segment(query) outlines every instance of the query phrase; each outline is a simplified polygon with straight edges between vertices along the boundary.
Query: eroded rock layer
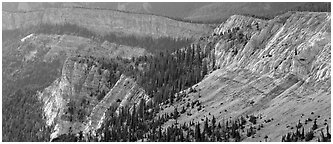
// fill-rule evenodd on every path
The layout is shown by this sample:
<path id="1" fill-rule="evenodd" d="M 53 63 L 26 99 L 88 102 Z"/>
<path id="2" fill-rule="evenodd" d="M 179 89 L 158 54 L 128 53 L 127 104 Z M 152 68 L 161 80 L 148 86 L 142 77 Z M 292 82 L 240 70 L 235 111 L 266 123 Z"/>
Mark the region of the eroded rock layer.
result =
<path id="1" fill-rule="evenodd" d="M 51 136 L 51 140 L 63 134 L 77 134 L 81 131 L 85 133 L 93 132 L 99 128 L 103 122 L 107 111 L 112 105 L 118 112 L 120 107 L 131 107 L 140 103 L 141 98 L 148 102 L 151 99 L 146 95 L 144 90 L 138 86 L 134 80 L 124 75 L 120 75 L 120 72 L 110 71 L 104 68 L 100 62 L 91 58 L 70 57 L 65 62 L 62 71 L 61 77 L 59 78 L 48 87 L 39 93 L 39 97 L 44 103 L 44 111 L 46 120 L 48 126 L 54 126 L 54 130 Z M 113 84 L 111 79 L 117 79 L 117 81 Z"/>
<path id="2" fill-rule="evenodd" d="M 210 31 L 209 26 L 204 24 L 197 24 L 182 22 L 159 16 L 130 13 L 111 10 L 80 8 L 48 8 L 50 9 L 26 12 L 9 12 L 3 11 L 2 16 L 3 21 L 2 26 L 2 30 L 8 30 L 22 28 L 27 28 L 32 26 L 36 26 L 40 24 L 62 24 L 69 23 L 78 25 L 103 35 L 112 32 L 129 35 L 160 37 L 187 38 L 195 38 Z"/>
<path id="3" fill-rule="evenodd" d="M 206 117 L 211 118 L 213 114 L 217 120 L 222 123 L 226 120 L 248 115 L 254 115 L 260 117 L 256 125 L 263 124 L 263 128 L 257 131 L 256 136 L 245 138 L 244 141 L 264 141 L 264 138 L 267 134 L 267 141 L 281 141 L 281 137 L 287 133 L 293 131 L 292 127 L 296 125 L 300 119 L 301 123 L 309 119 L 317 119 L 317 123 L 319 127 L 315 132 L 315 136 L 319 137 L 321 129 L 325 128 L 327 124 L 330 126 L 331 104 L 331 54 L 331 17 L 330 13 L 304 12 L 290 12 L 268 21 L 237 15 L 231 17 L 215 29 L 212 35 L 200 40 L 209 41 L 208 47 L 212 46 L 215 58 L 209 61 L 215 61 L 217 69 L 210 74 L 203 80 L 193 87 L 199 91 L 191 94 L 190 90 L 185 90 L 189 96 L 185 98 L 185 102 L 182 101 L 175 105 L 166 108 L 161 114 L 172 112 L 175 107 L 186 107 L 186 101 L 193 102 L 197 100 L 201 103 L 202 108 L 187 109 L 185 113 L 179 118 L 179 123 L 188 123 L 191 121 L 203 123 L 202 119 Z M 304 126 L 307 131 L 311 128 L 312 122 Z M 174 121 L 169 121 L 165 125 L 170 125 Z M 268 118 L 271 122 L 267 122 Z"/>
<path id="4" fill-rule="evenodd" d="M 82 62 L 79 60 L 72 58 L 68 58 L 64 64 L 61 77 L 48 87 L 39 94 L 40 99 L 44 102 L 44 110 L 48 126 L 54 125 L 55 126 L 53 134 L 51 135 L 51 139 L 56 137 L 64 133 L 76 133 L 83 130 L 85 124 L 86 118 L 85 114 L 87 114 L 91 112 L 93 106 L 94 106 L 99 102 L 96 96 L 104 94 L 102 91 L 106 92 L 110 90 L 111 86 L 106 80 L 110 75 L 108 70 L 102 69 L 98 63 L 91 64 Z M 83 107 L 74 107 L 77 105 L 81 105 Z M 81 113 L 84 113 L 83 117 L 80 117 Z"/>

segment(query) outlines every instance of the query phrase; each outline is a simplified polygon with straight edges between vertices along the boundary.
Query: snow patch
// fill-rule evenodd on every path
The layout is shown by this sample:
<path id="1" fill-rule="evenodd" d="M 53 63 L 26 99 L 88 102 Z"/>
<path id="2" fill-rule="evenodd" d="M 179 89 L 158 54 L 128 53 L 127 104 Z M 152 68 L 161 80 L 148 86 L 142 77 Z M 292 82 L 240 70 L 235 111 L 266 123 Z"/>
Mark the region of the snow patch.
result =
<path id="1" fill-rule="evenodd" d="M 21 39 L 21 42 L 23 42 L 27 39 L 33 36 L 35 34 L 31 34 Z"/>

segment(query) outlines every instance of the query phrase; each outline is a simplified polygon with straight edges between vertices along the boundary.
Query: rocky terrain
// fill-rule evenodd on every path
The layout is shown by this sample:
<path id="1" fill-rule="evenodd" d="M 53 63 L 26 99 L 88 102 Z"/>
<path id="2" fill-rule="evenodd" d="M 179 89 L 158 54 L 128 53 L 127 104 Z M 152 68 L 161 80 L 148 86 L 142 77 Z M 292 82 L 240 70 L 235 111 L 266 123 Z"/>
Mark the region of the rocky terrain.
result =
<path id="1" fill-rule="evenodd" d="M 196 39 L 192 44 L 174 52 L 153 54 L 145 48 L 127 46 L 72 34 L 42 34 L 32 33 L 16 39 L 5 40 L 3 46 L 3 94 L 7 96 L 2 99 L 11 101 L 10 93 L 24 87 L 35 88 L 37 99 L 42 102 L 43 118 L 46 123 L 45 129 L 51 129 L 50 140 L 59 140 L 63 135 L 85 136 L 86 140 L 90 141 L 89 137 L 94 136 L 98 141 L 109 140 L 107 136 L 126 133 L 129 141 L 142 141 L 155 140 L 148 135 L 154 134 L 155 129 L 145 130 L 145 128 L 151 126 L 170 137 L 170 127 L 193 123 L 198 124 L 195 130 L 205 127 L 205 118 L 213 118 L 219 123 L 244 117 L 256 117 L 257 123 L 246 123 L 245 130 L 256 127 L 256 134 L 245 137 L 247 131 L 241 131 L 240 141 L 281 141 L 282 136 L 295 130 L 295 126 L 301 121 L 306 132 L 312 128 L 312 119 L 317 122 L 318 128 L 314 129 L 315 141 L 319 138 L 322 130 L 331 125 L 331 89 L 330 61 L 331 37 L 331 14 L 326 12 L 288 12 L 269 20 L 239 15 L 233 15 L 213 30 L 208 25 L 183 22 L 153 15 L 146 15 L 99 9 L 79 8 L 49 8 L 49 9 L 26 12 L 3 12 L 3 30 L 25 29 L 42 24 L 63 24 L 70 23 L 83 27 L 101 35 L 112 33 L 156 38 L 164 37 Z M 161 117 L 174 112 L 176 109 L 183 109 L 180 114 L 161 122 Z M 126 141 L 125 137 L 119 141 Z M 154 43 L 153 39 L 147 41 Z M 44 126 L 39 131 L 44 131 Z"/>
<path id="2" fill-rule="evenodd" d="M 201 7 L 198 9 L 194 10 L 191 14 L 186 17 L 186 19 L 197 20 L 204 20 L 223 19 L 220 21 L 224 21 L 226 20 L 231 16 L 237 14 L 252 14 L 258 16 L 271 15 L 275 15 L 280 12 L 298 6 L 305 4 L 306 3 L 295 3 L 291 2 L 287 3 L 281 2 L 272 2 L 274 3 L 266 2 L 247 2 L 242 3 L 234 2 L 228 2 L 224 3 L 211 3 Z"/>
<path id="3" fill-rule="evenodd" d="M 187 109 L 186 113 L 182 114 L 178 120 L 181 123 L 193 121 L 195 122 L 204 123 L 205 117 L 211 118 L 214 115 L 217 121 L 224 121 L 230 119 L 234 119 L 240 116 L 253 115 L 260 117 L 258 124 L 263 123 L 263 128 L 253 137 L 245 138 L 244 141 L 264 141 L 264 136 L 268 136 L 268 141 L 280 141 L 282 135 L 293 130 L 293 126 L 297 124 L 299 120 L 304 123 L 307 119 L 317 119 L 319 129 L 315 131 L 315 135 L 319 137 L 320 130 L 331 124 L 331 102 L 330 64 L 331 34 L 330 30 L 331 22 L 331 13 L 292 12 L 276 17 L 275 19 L 267 21 L 243 16 L 235 15 L 231 17 L 224 23 L 217 27 L 211 37 L 206 38 L 214 43 L 214 51 L 218 69 L 207 75 L 205 79 L 193 87 L 199 92 L 184 91 L 190 95 L 172 106 L 162 106 L 166 109 L 160 114 L 172 112 L 175 107 L 181 108 L 192 102 L 199 100 L 202 108 Z M 307 124 L 304 129 L 308 129 L 313 125 Z M 165 124 L 166 126 L 175 122 L 170 121 Z"/>
<path id="4" fill-rule="evenodd" d="M 126 75 L 121 75 L 121 76 L 117 82 L 114 86 L 106 95 L 93 109 L 90 115 L 90 117 L 88 123 L 84 132 L 86 133 L 90 131 L 94 131 L 101 127 L 101 125 L 103 122 L 106 116 L 104 116 L 108 113 L 106 112 L 111 106 L 116 108 L 114 112 L 118 114 L 121 107 L 132 107 L 133 105 L 137 105 L 142 101 L 148 102 L 151 100 L 150 98 L 140 86 L 132 79 L 125 76 Z"/>
<path id="5" fill-rule="evenodd" d="M 2 29 L 7 30 L 22 28 L 27 28 L 33 26 L 37 26 L 40 24 L 63 24 L 68 23 L 77 25 L 88 29 L 96 33 L 103 35 L 107 34 L 111 32 L 123 35 L 149 36 L 154 37 L 162 37 L 185 38 L 189 39 L 198 37 L 205 33 L 209 33 L 211 29 L 207 24 L 197 24 L 182 22 L 159 16 L 140 14 L 130 13 L 111 10 L 100 9 L 80 8 L 50 8 L 43 10 L 38 10 L 26 12 L 9 12 L 3 11 L 2 16 L 3 20 Z"/>
<path id="6" fill-rule="evenodd" d="M 68 58 L 64 64 L 61 77 L 44 90 L 40 92 L 38 97 L 44 102 L 44 110 L 48 127 L 54 125 L 54 130 L 51 136 L 51 140 L 59 136 L 59 135 L 71 133 L 76 134 L 83 130 L 84 133 L 93 132 L 99 128 L 105 116 L 106 112 L 111 106 L 116 108 L 134 105 L 142 99 L 149 101 L 149 97 L 145 93 L 132 79 L 120 74 L 119 71 L 114 74 L 108 70 L 102 68 L 100 63 L 93 62 L 92 60 L 87 60 L 74 58 Z M 118 79 L 116 83 L 109 81 L 111 76 L 115 79 Z M 72 112 L 69 111 L 73 108 Z"/>
<path id="7" fill-rule="evenodd" d="M 243 3 L 235 2 L 164 2 L 59 2 L 55 3 L 37 2 L 21 2 L 17 3 L 13 2 L 3 2 L 3 10 L 8 11 L 27 11 L 44 9 L 51 8 L 67 8 L 76 7 L 97 8 L 101 8 L 117 10 L 136 13 L 147 14 L 154 14 L 179 19 L 185 19 L 189 21 L 195 21 L 203 23 L 218 23 L 222 22 L 226 20 L 231 16 L 237 14 L 246 14 L 264 17 L 268 17 L 271 19 L 278 15 L 291 10 L 312 11 L 318 11 L 318 8 L 324 8 L 325 11 L 330 10 L 330 3 L 320 2 L 287 2 L 289 3 L 281 2 L 241 2 Z"/>
<path id="8" fill-rule="evenodd" d="M 5 45 L 3 48 L 3 64 L 4 68 L 2 72 L 5 75 L 4 80 L 8 82 L 13 81 L 22 80 L 18 83 L 23 84 L 29 81 L 35 81 L 33 78 L 37 76 L 42 80 L 43 79 L 51 79 L 49 78 L 40 78 L 40 76 L 45 75 L 46 72 L 50 74 L 45 77 L 54 76 L 53 80 L 61 74 L 62 66 L 66 58 L 79 55 L 82 56 L 90 56 L 98 58 L 104 58 L 102 57 L 113 58 L 119 57 L 127 59 L 144 55 L 151 55 L 145 49 L 137 47 L 131 47 L 117 44 L 106 41 L 100 43 L 90 39 L 76 36 L 66 35 L 56 35 L 36 34 L 32 34 L 29 38 L 25 37 L 21 38 L 21 40 L 11 41 L 11 44 Z M 37 69 L 36 67 L 41 67 Z"/>

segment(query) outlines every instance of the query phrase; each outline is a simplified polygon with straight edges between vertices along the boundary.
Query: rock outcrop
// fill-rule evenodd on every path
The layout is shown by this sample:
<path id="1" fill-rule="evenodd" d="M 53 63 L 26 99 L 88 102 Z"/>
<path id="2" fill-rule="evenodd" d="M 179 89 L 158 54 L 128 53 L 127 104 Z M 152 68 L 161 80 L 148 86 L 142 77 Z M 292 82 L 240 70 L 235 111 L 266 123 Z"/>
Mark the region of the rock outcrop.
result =
<path id="1" fill-rule="evenodd" d="M 264 21 L 246 17 L 238 16 L 231 17 L 226 23 L 214 30 L 218 34 L 236 26 L 243 28 L 249 25 L 255 27 L 254 32 L 250 27 L 243 31 L 250 32 L 243 34 L 251 37 L 244 46 L 235 45 L 225 46 L 229 43 L 222 39 L 215 47 L 216 64 L 225 71 L 236 73 L 236 75 L 221 75 L 218 77 L 226 77 L 245 86 L 251 86 L 254 88 L 230 88 L 233 89 L 240 89 L 235 92 L 226 93 L 223 97 L 228 97 L 235 94 L 239 95 L 240 99 L 236 98 L 229 103 L 237 102 L 233 106 L 249 101 L 253 100 L 253 105 L 249 106 L 244 106 L 244 110 L 238 110 L 232 111 L 243 115 L 248 114 L 253 114 L 262 115 L 266 118 L 274 118 L 274 122 L 268 124 L 267 128 L 258 133 L 268 135 L 270 141 L 280 141 L 282 134 L 289 132 L 284 128 L 288 125 L 295 125 L 299 119 L 304 121 L 307 117 L 313 119 L 316 117 L 309 113 L 314 112 L 316 116 L 320 117 L 320 127 L 325 127 L 324 120 L 330 118 L 330 110 L 331 106 L 330 102 L 331 80 L 331 34 L 330 30 L 331 24 L 331 13 L 299 12 L 289 13 L 279 16 L 272 20 L 268 21 Z M 239 92 L 248 90 L 257 92 L 248 96 L 248 98 L 243 98 L 249 94 Z M 237 48 L 237 54 L 233 51 L 227 51 L 224 49 L 233 49 Z M 252 139 L 248 137 L 247 141 L 258 141 L 259 138 Z M 241 69 L 249 70 L 242 73 Z M 314 134 L 319 137 L 319 131 Z M 307 130 L 311 125 L 305 126 Z"/>
<path id="2" fill-rule="evenodd" d="M 216 62 L 219 67 L 231 67 L 248 69 L 254 72 L 262 74 L 269 74 L 272 76 L 280 77 L 284 74 L 292 73 L 305 80 L 308 79 L 312 79 L 321 80 L 330 77 L 330 73 L 326 71 L 330 71 L 330 24 L 330 13 L 322 13 L 299 12 L 295 13 L 288 13 L 269 21 L 265 21 L 242 16 L 233 16 L 224 24 L 215 30 L 216 35 L 223 33 L 233 28 L 239 27 L 241 31 L 245 31 L 244 35 L 251 37 L 244 47 L 238 47 L 238 54 L 235 54 L 230 51 L 226 51 L 226 49 L 233 49 L 237 48 L 236 46 L 231 44 L 233 41 L 220 40 L 215 48 Z M 256 23 L 258 26 L 256 29 Z"/>
<path id="3" fill-rule="evenodd" d="M 24 87 L 28 85 L 36 84 L 44 87 L 49 85 L 56 79 L 60 77 L 64 62 L 68 57 L 79 56 L 89 56 L 97 58 L 116 58 L 118 57 L 128 59 L 145 55 L 152 55 L 146 49 L 138 47 L 133 47 L 111 43 L 107 41 L 103 42 L 104 43 L 94 41 L 94 40 L 77 36 L 67 35 L 57 35 L 35 34 L 28 34 L 29 37 L 23 36 L 24 40 L 23 42 L 18 39 L 9 41 L 11 42 L 6 41 L 7 44 L 3 45 L 3 78 L 5 94 L 9 93 L 15 89 Z"/>
<path id="4" fill-rule="evenodd" d="M 32 26 L 37 26 L 44 23 L 51 24 L 63 24 L 67 23 L 74 24 L 81 26 L 99 34 L 103 35 L 111 32 L 128 35 L 160 37 L 187 38 L 195 38 L 207 33 L 211 30 L 209 26 L 204 24 L 197 24 L 178 21 L 164 17 L 152 15 L 129 13 L 111 10 L 80 8 L 49 8 L 49 9 L 24 12 L 9 12 L 3 11 L 2 16 L 3 21 L 2 26 L 2 30 L 9 30 L 21 28 L 28 28 Z"/>
<path id="5" fill-rule="evenodd" d="M 210 41 L 215 58 L 215 63 L 218 69 L 214 71 L 194 87 L 200 92 L 191 93 L 186 90 L 189 95 L 187 99 L 191 102 L 199 100 L 203 108 L 202 110 L 192 109 L 188 109 L 186 113 L 179 118 L 179 123 L 194 121 L 195 122 L 204 122 L 199 120 L 214 114 L 217 121 L 223 122 L 224 120 L 236 118 L 240 116 L 253 115 L 263 118 L 258 120 L 258 123 L 263 123 L 264 127 L 253 137 L 245 138 L 244 141 L 264 141 L 263 137 L 268 136 L 268 141 L 281 141 L 281 136 L 292 131 L 291 127 L 296 125 L 299 119 L 303 122 L 307 119 L 317 119 L 319 127 L 315 132 L 315 136 L 318 137 L 321 129 L 326 127 L 326 124 L 331 125 L 330 120 L 331 110 L 331 74 L 331 34 L 330 30 L 331 22 L 331 13 L 303 12 L 290 12 L 268 21 L 237 15 L 231 17 L 225 22 L 216 28 L 211 36 L 205 38 L 204 41 Z M 174 107 L 186 107 L 186 103 L 180 102 Z M 172 111 L 173 107 L 164 109 L 161 113 Z M 312 124 L 306 124 L 304 129 L 308 131 Z M 263 120 L 275 119 L 268 123 Z M 170 121 L 165 124 L 167 125 L 174 122 Z M 191 116 L 185 114 L 191 112 Z M 211 63 L 214 59 L 210 59 Z"/>
<path id="6" fill-rule="evenodd" d="M 331 18 L 330 13 L 298 12 L 290 12 L 268 21 L 237 15 L 231 17 L 215 29 L 211 36 L 201 39 L 204 43 L 199 44 L 205 51 L 211 51 L 207 59 L 212 72 L 194 87 L 198 92 L 185 90 L 189 96 L 183 100 L 174 103 L 173 107 L 164 107 L 160 114 L 172 112 L 175 107 L 186 107 L 186 104 L 197 100 L 201 103 L 202 109 L 188 109 L 177 119 L 177 123 L 204 122 L 199 120 L 214 115 L 218 122 L 236 118 L 240 116 L 253 115 L 260 117 L 255 125 L 264 124 L 254 137 L 244 138 L 244 141 L 260 141 L 267 135 L 269 141 L 280 141 L 282 135 L 293 130 L 288 127 L 296 124 L 299 120 L 304 121 L 309 118 L 317 120 L 318 128 L 315 132 L 315 136 L 319 136 L 319 132 L 326 124 L 330 125 L 331 78 L 330 53 L 331 44 L 330 37 L 330 22 Z M 84 60 L 69 58 L 64 64 L 61 77 L 39 94 L 40 98 L 44 103 L 45 114 L 48 125 L 55 125 L 54 132 L 50 138 L 55 138 L 64 133 L 77 133 L 81 131 L 88 134 L 99 128 L 103 122 L 107 111 L 109 107 L 114 107 L 115 113 L 119 112 L 119 107 L 129 107 L 139 103 L 143 99 L 147 102 L 150 98 L 141 87 L 136 84 L 134 80 L 118 73 L 119 80 L 112 86 L 106 81 L 111 72 L 101 68 L 97 61 L 90 64 Z M 83 118 L 72 117 L 70 110 L 71 103 L 87 103 L 85 107 L 76 109 L 85 113 Z M 35 54 L 28 54 L 27 60 L 32 59 Z M 303 127 L 308 130 L 312 125 L 308 124 Z M 105 42 L 101 47 L 113 45 Z M 102 100 L 98 100 L 96 96 L 102 96 Z M 175 122 L 169 121 L 165 125 Z M 273 121 L 266 122 L 267 118 Z M 60 48 L 66 48 L 63 44 Z"/>
<path id="7" fill-rule="evenodd" d="M 112 106 L 117 111 L 112 111 L 118 113 L 119 115 L 119 109 L 122 107 L 128 107 L 126 106 L 132 107 L 133 105 L 137 105 L 139 104 L 141 99 L 145 99 L 147 101 L 151 100 L 150 99 L 150 98 L 140 86 L 132 79 L 124 75 L 121 75 L 121 76 L 117 82 L 114 86 L 106 95 L 93 109 L 88 119 L 88 123 L 85 129 L 84 133 L 88 133 L 90 131 L 94 131 L 101 127 L 101 125 L 104 121 L 106 113 L 107 110 Z"/>
<path id="8" fill-rule="evenodd" d="M 44 110 L 48 126 L 55 125 L 54 131 L 51 136 L 51 140 L 52 139 L 62 134 L 67 133 L 76 133 L 83 130 L 84 128 L 86 118 L 84 117 L 78 120 L 74 118 L 68 119 L 68 117 L 75 117 L 73 113 L 78 113 L 79 110 L 85 113 L 90 113 L 93 107 L 99 102 L 96 96 L 102 94 L 102 91 L 109 91 L 111 87 L 110 86 L 105 79 L 109 76 L 109 71 L 102 69 L 99 65 L 84 63 L 80 62 L 80 60 L 76 60 L 72 58 L 68 58 L 64 64 L 61 77 L 58 79 L 51 85 L 41 92 L 40 91 L 39 97 L 44 103 Z M 74 109 L 71 115 L 69 114 L 68 109 Z M 79 107 L 80 108 L 74 107 L 77 105 L 84 105 L 83 108 Z M 71 107 L 70 102 L 74 102 L 74 106 Z"/>
<path id="9" fill-rule="evenodd" d="M 42 53 L 40 55 L 44 57 L 40 58 L 44 61 L 51 61 L 57 58 L 63 54 L 67 57 L 78 55 L 84 56 L 101 57 L 108 57 L 108 58 L 112 57 L 114 58 L 119 57 L 127 59 L 131 59 L 133 57 L 138 57 L 144 55 L 151 55 L 143 48 L 137 47 L 133 47 L 111 43 L 105 40 L 103 43 L 99 43 L 91 39 L 86 38 L 77 36 L 67 35 L 51 35 L 39 34 L 30 37 L 25 44 L 37 45 L 43 48 L 43 50 L 37 49 L 38 53 Z"/>
<path id="10" fill-rule="evenodd" d="M 99 128 L 104 121 L 105 114 L 112 105 L 118 112 L 119 107 L 130 107 L 139 104 L 141 99 L 150 100 L 150 98 L 146 95 L 144 90 L 137 85 L 134 80 L 123 75 L 120 76 L 120 72 L 115 72 L 111 73 L 108 69 L 104 69 L 99 62 L 94 60 L 80 57 L 69 57 L 64 64 L 61 77 L 59 78 L 48 87 L 39 93 L 40 100 L 44 102 L 44 112 L 46 121 L 48 126 L 54 126 L 54 130 L 50 137 L 51 140 L 63 134 L 67 134 L 69 133 L 76 134 L 81 131 L 85 133 L 93 132 Z M 110 77 L 113 76 L 119 80 L 114 84 L 110 83 Z"/>

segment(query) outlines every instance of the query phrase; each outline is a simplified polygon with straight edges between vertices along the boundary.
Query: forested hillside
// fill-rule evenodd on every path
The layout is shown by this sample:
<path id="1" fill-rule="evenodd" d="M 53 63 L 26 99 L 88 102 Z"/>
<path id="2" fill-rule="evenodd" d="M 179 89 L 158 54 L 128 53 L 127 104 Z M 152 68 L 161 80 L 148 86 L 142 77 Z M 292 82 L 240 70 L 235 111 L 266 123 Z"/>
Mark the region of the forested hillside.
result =
<path id="1" fill-rule="evenodd" d="M 154 36 L 160 34 L 152 33 L 145 35 L 128 35 L 129 31 L 123 32 L 105 30 L 102 34 L 91 29 L 92 25 L 86 26 L 70 23 L 44 23 L 25 28 L 3 30 L 2 46 L 3 60 L 3 97 L 3 121 L 2 125 L 3 141 L 104 142 L 228 142 L 255 141 L 312 142 L 316 141 L 331 142 L 330 91 L 330 13 L 317 11 L 327 11 L 327 3 L 317 4 L 307 3 L 293 8 L 291 12 L 276 16 L 278 14 L 258 15 L 242 14 L 233 16 L 214 29 L 214 33 L 207 35 L 204 31 L 196 40 L 189 37 L 190 32 L 174 31 L 176 36 Z M 317 12 L 294 12 L 296 11 L 315 11 Z"/>
<path id="2" fill-rule="evenodd" d="M 28 35 L 32 33 L 41 34 L 53 34 L 62 35 L 66 34 L 69 35 L 73 35 L 88 38 L 95 40 L 97 42 L 103 43 L 105 41 L 122 45 L 126 45 L 128 46 L 145 48 L 148 51 L 154 54 L 157 54 L 161 52 L 166 52 L 170 53 L 187 45 L 193 41 L 189 39 L 175 38 L 165 37 L 156 38 L 148 37 L 141 37 L 130 35 L 128 36 L 116 33 L 109 33 L 103 36 L 95 33 L 91 31 L 86 28 L 73 24 L 66 23 L 62 25 L 42 24 L 38 26 L 29 29 L 25 29 L 7 30 L 3 31 L 4 36 L 2 41 L 5 41 L 14 38 L 23 37 Z"/>

